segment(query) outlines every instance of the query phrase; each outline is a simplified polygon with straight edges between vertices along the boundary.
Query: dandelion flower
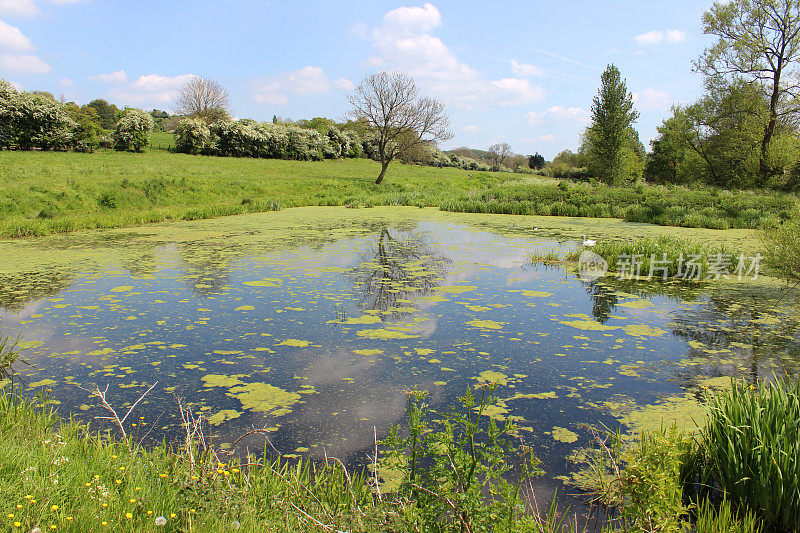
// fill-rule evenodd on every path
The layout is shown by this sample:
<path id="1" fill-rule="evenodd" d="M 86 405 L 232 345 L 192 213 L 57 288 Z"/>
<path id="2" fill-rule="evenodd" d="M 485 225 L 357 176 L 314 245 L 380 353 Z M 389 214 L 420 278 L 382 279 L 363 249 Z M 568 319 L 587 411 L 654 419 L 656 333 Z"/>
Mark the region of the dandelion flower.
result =
<path id="1" fill-rule="evenodd" d="M 159 516 L 155 518 L 154 524 L 157 526 L 165 526 L 167 522 L 167 519 L 163 516 Z"/>
<path id="2" fill-rule="evenodd" d="M 59 505 L 52 505 L 51 508 L 52 511 L 57 511 L 59 507 L 57 506 Z"/>
<path id="3" fill-rule="evenodd" d="M 132 498 L 128 501 L 131 503 L 136 503 L 136 499 Z"/>
<path id="4" fill-rule="evenodd" d="M 176 518 L 177 515 L 175 513 L 171 513 L 170 516 L 170 518 L 174 518 L 172 519 Z"/>
<path id="5" fill-rule="evenodd" d="M 133 515 L 129 512 L 125 514 L 125 517 L 128 519 L 132 519 Z"/>
<path id="6" fill-rule="evenodd" d="M 17 521 L 18 522 L 14 522 L 14 526 L 17 527 L 21 527 L 21 522 Z"/>

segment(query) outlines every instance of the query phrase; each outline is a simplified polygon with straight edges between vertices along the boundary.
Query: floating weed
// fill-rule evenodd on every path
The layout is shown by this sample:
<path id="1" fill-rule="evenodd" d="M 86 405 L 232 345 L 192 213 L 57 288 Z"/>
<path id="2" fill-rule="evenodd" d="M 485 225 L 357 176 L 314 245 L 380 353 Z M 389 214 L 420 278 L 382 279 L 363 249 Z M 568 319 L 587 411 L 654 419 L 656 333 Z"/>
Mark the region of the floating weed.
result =
<path id="1" fill-rule="evenodd" d="M 554 440 L 565 443 L 575 443 L 578 439 L 578 435 L 570 430 L 559 426 L 554 426 L 550 434 Z"/>
<path id="2" fill-rule="evenodd" d="M 253 383 L 245 385 L 229 388 L 228 395 L 236 398 L 241 402 L 243 409 L 266 413 L 272 416 L 281 416 L 291 412 L 291 407 L 301 399 L 301 395 L 264 383 Z"/>

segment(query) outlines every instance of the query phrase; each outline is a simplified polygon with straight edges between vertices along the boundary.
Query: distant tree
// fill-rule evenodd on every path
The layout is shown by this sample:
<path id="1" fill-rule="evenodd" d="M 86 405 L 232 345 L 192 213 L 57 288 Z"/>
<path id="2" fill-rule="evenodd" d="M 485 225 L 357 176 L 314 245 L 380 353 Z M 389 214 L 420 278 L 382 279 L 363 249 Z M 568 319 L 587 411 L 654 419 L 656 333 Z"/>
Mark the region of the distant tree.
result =
<path id="1" fill-rule="evenodd" d="M 91 152 L 101 144 L 101 140 L 105 134 L 105 130 L 102 127 L 102 121 L 95 108 L 86 106 L 80 107 L 73 102 L 66 103 L 66 110 L 70 118 L 74 121 L 76 125 L 74 129 L 72 143 L 75 151 Z"/>
<path id="2" fill-rule="evenodd" d="M 119 110 L 115 105 L 109 104 L 106 100 L 100 99 L 95 99 L 85 106 L 83 107 L 90 107 L 95 109 L 101 120 L 101 126 L 106 130 L 113 130 L 118 119 Z"/>
<path id="3" fill-rule="evenodd" d="M 769 163 L 769 146 L 781 118 L 800 112 L 800 67 L 800 0 L 734 0 L 729 2 L 716 2 L 703 16 L 704 33 L 719 38 L 714 46 L 707 48 L 695 64 L 695 69 L 707 75 L 707 85 L 729 84 L 737 80 L 751 81 L 762 90 L 768 101 L 768 117 L 763 126 L 759 149 L 759 172 L 763 185 L 771 171 Z"/>
<path id="4" fill-rule="evenodd" d="M 228 118 L 228 112 L 229 104 L 227 91 L 218 82 L 204 78 L 195 76 L 185 83 L 178 93 L 175 103 L 176 113 L 183 115 L 204 120 L 210 124 Z"/>
<path id="5" fill-rule="evenodd" d="M 628 155 L 624 149 L 630 137 L 630 130 L 640 114 L 634 108 L 632 95 L 627 91 L 627 87 L 618 70 L 614 65 L 609 65 L 601 76 L 601 86 L 592 103 L 592 123 L 587 130 L 586 139 L 588 151 L 590 171 L 598 178 L 607 183 L 620 183 L 627 181 L 622 171 L 624 162 Z"/>
<path id="6" fill-rule="evenodd" d="M 350 115 L 353 119 L 364 122 L 377 139 L 377 159 L 381 164 L 381 170 L 375 184 L 381 183 L 389 165 L 403 150 L 407 150 L 418 144 L 428 144 L 449 139 L 453 134 L 448 130 L 449 120 L 445 113 L 443 104 L 435 99 L 420 97 L 418 88 L 411 77 L 401 72 L 391 73 L 382 72 L 365 77 L 349 98 L 351 106 Z"/>
<path id="7" fill-rule="evenodd" d="M 497 143 L 490 146 L 488 150 L 488 162 L 492 167 L 493 170 L 498 171 L 507 157 L 514 155 L 510 147 L 507 143 Z"/>
<path id="8" fill-rule="evenodd" d="M 545 161 L 544 157 L 537 152 L 535 155 L 528 155 L 528 165 L 530 169 L 534 170 L 538 170 L 542 169 L 545 165 L 546 161 Z"/>
<path id="9" fill-rule="evenodd" d="M 147 112 L 137 109 L 127 109 L 124 114 L 117 123 L 114 136 L 116 149 L 140 152 L 150 143 L 150 134 L 152 130 L 154 122 L 152 116 Z"/>

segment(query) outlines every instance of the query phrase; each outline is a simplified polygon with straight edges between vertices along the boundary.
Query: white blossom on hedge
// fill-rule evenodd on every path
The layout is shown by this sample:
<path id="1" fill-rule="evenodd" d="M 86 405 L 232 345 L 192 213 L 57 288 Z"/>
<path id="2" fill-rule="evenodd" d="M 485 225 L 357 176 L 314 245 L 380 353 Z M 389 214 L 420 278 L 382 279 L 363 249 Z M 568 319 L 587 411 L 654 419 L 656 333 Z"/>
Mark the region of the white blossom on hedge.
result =
<path id="1" fill-rule="evenodd" d="M 116 149 L 140 152 L 150 143 L 150 134 L 153 128 L 154 123 L 153 118 L 149 113 L 138 109 L 126 109 L 125 114 L 120 118 L 116 125 L 114 136 Z"/>
<path id="2" fill-rule="evenodd" d="M 208 125 L 201 119 L 192 118 L 181 120 L 177 125 L 175 131 L 175 147 L 178 152 L 196 155 L 209 153 L 211 149 L 212 143 L 211 131 Z"/>

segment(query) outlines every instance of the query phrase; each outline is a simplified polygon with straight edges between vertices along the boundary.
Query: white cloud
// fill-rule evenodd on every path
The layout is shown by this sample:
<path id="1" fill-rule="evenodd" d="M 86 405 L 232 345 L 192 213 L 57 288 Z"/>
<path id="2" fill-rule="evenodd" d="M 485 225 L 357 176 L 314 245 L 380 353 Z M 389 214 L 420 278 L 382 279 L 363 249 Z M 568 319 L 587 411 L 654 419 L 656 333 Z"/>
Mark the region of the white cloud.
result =
<path id="1" fill-rule="evenodd" d="M 423 7 L 400 7 L 391 11 L 387 12 L 383 18 L 384 24 L 399 33 L 405 33 L 412 35 L 428 32 L 441 24 L 441 14 L 435 6 L 427 2 Z"/>
<path id="2" fill-rule="evenodd" d="M 348 91 L 352 90 L 355 87 L 353 82 L 345 78 L 340 78 L 332 83 L 339 88 Z"/>
<path id="3" fill-rule="evenodd" d="M 114 72 L 106 74 L 102 74 L 87 76 L 87 80 L 113 84 L 117 84 L 117 85 L 126 83 L 128 80 L 128 76 L 124 70 L 119 70 Z"/>
<path id="4" fill-rule="evenodd" d="M 313 66 L 306 66 L 301 69 L 254 81 L 251 86 L 253 97 L 256 102 L 274 105 L 286 105 L 289 101 L 289 96 L 297 95 L 320 94 L 330 90 L 331 85 L 322 68 Z M 345 88 L 343 82 L 348 82 L 352 88 L 352 83 L 342 78 L 333 83 L 338 87 Z"/>
<path id="5" fill-rule="evenodd" d="M 135 103 L 136 104 L 161 105 L 171 103 L 175 98 L 180 87 L 193 78 L 195 74 L 188 74 L 172 76 L 165 76 L 153 74 L 139 77 L 135 82 L 125 86 L 114 88 L 109 92 L 109 96 L 123 105 Z"/>
<path id="6" fill-rule="evenodd" d="M 73 81 L 71 79 L 67 78 L 63 78 L 59 80 L 58 85 L 63 88 L 70 88 L 74 86 L 75 85 Z"/>
<path id="7" fill-rule="evenodd" d="M 463 131 L 469 133 L 476 133 L 480 131 L 479 127 L 475 125 L 468 125 L 460 129 Z"/>
<path id="8" fill-rule="evenodd" d="M 634 102 L 638 108 L 643 110 L 660 109 L 665 109 L 672 103 L 670 94 L 651 88 L 647 88 L 640 92 L 633 93 L 633 98 Z"/>
<path id="9" fill-rule="evenodd" d="M 587 122 L 589 117 L 589 112 L 580 107 L 564 107 L 556 105 L 549 108 L 545 111 L 541 113 L 534 111 L 529 112 L 525 115 L 530 125 L 540 125 L 551 119 L 555 119 L 562 122 L 567 121 Z"/>
<path id="10" fill-rule="evenodd" d="M 35 48 L 32 42 L 16 27 L 6 23 L 0 19 L 0 50 L 6 50 L 18 52 L 22 52 L 34 50 Z"/>
<path id="11" fill-rule="evenodd" d="M 686 33 L 680 30 L 671 29 L 663 31 L 655 30 L 638 35 L 634 38 L 637 44 L 646 46 L 647 45 L 655 45 L 663 42 L 670 43 L 676 43 L 685 41 L 687 37 Z"/>
<path id="12" fill-rule="evenodd" d="M 370 65 L 386 70 L 402 70 L 411 75 L 425 91 L 448 102 L 469 108 L 478 104 L 489 106 L 519 104 L 544 98 L 544 90 L 540 87 L 531 85 L 527 80 L 516 78 L 506 78 L 492 81 L 484 79 L 480 72 L 465 63 L 459 61 L 447 46 L 430 32 L 442 24 L 442 15 L 434 5 L 427 3 L 422 7 L 401 7 L 385 13 L 380 25 L 372 29 L 371 41 L 375 51 L 367 60 Z"/>
<path id="13" fill-rule="evenodd" d="M 23 91 L 23 87 L 20 83 L 10 80 L 5 80 L 8 81 L 15 90 L 19 91 Z"/>
<path id="14" fill-rule="evenodd" d="M 0 0 L 0 16 L 29 17 L 37 16 L 40 12 L 33 0 Z"/>
<path id="15" fill-rule="evenodd" d="M 0 58 L 0 70 L 7 71 L 16 74 L 43 74 L 48 73 L 52 70 L 49 65 L 41 59 L 35 56 L 31 55 L 3 54 Z"/>
<path id="16" fill-rule="evenodd" d="M 532 76 L 541 76 L 545 73 L 540 68 L 533 65 L 532 64 L 520 63 L 512 59 L 511 64 L 513 72 L 519 76 L 525 77 Z"/>
<path id="17" fill-rule="evenodd" d="M 516 78 L 504 78 L 499 80 L 491 81 L 491 85 L 499 90 L 501 96 L 500 100 L 501 105 L 506 105 L 543 100 L 545 96 L 545 90 L 538 86 L 532 86 L 528 80 Z"/>
<path id="18" fill-rule="evenodd" d="M 51 3 L 58 5 L 66 5 L 78 3 L 86 1 L 87 0 L 50 0 Z"/>

